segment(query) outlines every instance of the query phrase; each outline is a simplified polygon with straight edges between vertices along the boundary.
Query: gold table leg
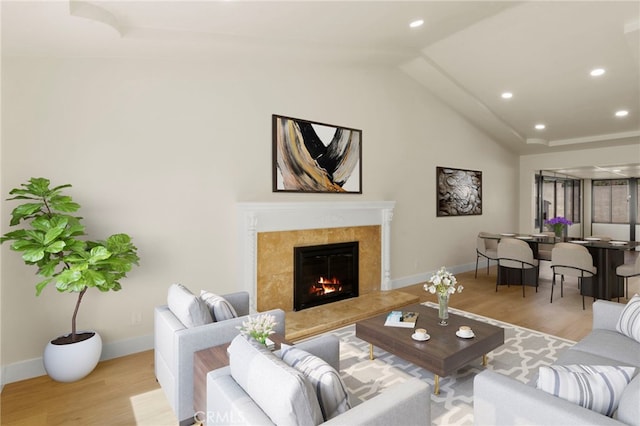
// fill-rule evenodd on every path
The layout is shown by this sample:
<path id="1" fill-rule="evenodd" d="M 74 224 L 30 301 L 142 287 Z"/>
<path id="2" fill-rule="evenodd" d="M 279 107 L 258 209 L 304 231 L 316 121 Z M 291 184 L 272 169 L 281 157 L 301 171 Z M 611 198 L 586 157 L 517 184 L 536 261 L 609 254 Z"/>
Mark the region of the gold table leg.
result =
<path id="1" fill-rule="evenodd" d="M 485 353 L 482 357 L 482 366 L 487 366 L 487 362 L 488 358 L 486 354 Z"/>
<path id="2" fill-rule="evenodd" d="M 434 377 L 435 382 L 434 393 L 435 395 L 439 395 L 440 393 L 439 376 L 440 375 L 435 374 Z"/>
<path id="3" fill-rule="evenodd" d="M 373 350 L 373 344 L 370 344 L 369 349 L 369 354 L 370 360 L 373 360 L 374 359 Z"/>

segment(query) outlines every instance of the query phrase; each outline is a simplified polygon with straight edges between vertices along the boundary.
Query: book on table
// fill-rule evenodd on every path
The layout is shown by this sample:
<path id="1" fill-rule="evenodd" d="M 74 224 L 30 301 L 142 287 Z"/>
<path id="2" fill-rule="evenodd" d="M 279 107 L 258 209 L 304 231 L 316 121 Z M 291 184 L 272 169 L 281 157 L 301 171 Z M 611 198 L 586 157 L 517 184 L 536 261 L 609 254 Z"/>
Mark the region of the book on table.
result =
<path id="1" fill-rule="evenodd" d="M 418 312 L 406 311 L 393 311 L 388 314 L 384 325 L 387 326 L 407 328 L 413 328 L 415 327 L 418 315 Z"/>

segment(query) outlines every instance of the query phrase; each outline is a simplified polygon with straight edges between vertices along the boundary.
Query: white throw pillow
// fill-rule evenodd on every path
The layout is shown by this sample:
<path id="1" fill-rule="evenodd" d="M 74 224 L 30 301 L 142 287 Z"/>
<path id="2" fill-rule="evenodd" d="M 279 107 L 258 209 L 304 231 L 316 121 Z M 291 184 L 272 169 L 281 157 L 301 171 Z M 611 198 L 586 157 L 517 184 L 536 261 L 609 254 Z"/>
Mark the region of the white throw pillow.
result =
<path id="1" fill-rule="evenodd" d="M 612 417 L 627 425 L 640 426 L 640 375 L 636 375 L 625 389 L 620 399 L 617 412 Z"/>
<path id="2" fill-rule="evenodd" d="M 223 297 L 201 289 L 200 297 L 208 307 L 214 321 L 223 321 L 229 319 L 235 318 L 238 316 L 233 306 Z"/>
<path id="3" fill-rule="evenodd" d="M 351 408 L 348 393 L 345 385 L 338 372 L 324 360 L 307 352 L 288 345 L 283 344 L 281 347 L 281 356 L 284 362 L 302 372 L 310 381 L 316 392 L 319 405 L 325 421 L 345 412 Z"/>
<path id="4" fill-rule="evenodd" d="M 301 372 L 289 366 L 263 346 L 253 339 L 248 340 L 240 335 L 233 339 L 228 349 L 229 357 L 229 365 L 232 377 L 239 385 L 274 423 L 280 426 L 290 426 L 299 425 L 304 426 L 321 424 L 323 420 L 315 392 L 311 384 Z"/>
<path id="5" fill-rule="evenodd" d="M 605 415 L 610 416 L 616 411 L 623 391 L 636 373 L 636 367 L 616 366 L 554 365 L 554 366 L 540 366 L 537 388 L 558 397 Z"/>
<path id="6" fill-rule="evenodd" d="M 628 302 L 624 308 L 618 320 L 616 327 L 617 331 L 635 340 L 635 341 L 640 342 L 640 295 L 635 294 Z"/>
<path id="7" fill-rule="evenodd" d="M 192 328 L 214 322 L 205 303 L 198 297 L 192 294 L 187 288 L 180 284 L 173 284 L 169 287 L 167 299 L 167 305 L 171 311 L 186 328 Z"/>

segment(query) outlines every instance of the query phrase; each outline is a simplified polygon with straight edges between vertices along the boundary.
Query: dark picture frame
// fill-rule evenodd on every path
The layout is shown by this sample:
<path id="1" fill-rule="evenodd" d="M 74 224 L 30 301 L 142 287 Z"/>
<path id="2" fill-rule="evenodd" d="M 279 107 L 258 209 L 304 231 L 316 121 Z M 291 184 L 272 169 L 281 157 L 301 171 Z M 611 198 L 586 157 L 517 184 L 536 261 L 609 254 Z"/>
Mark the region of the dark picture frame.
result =
<path id="1" fill-rule="evenodd" d="M 482 215 L 482 172 L 473 170 L 460 169 L 445 167 L 436 167 L 437 202 L 436 205 L 438 217 L 449 216 L 457 216 L 478 215 Z"/>
<path id="2" fill-rule="evenodd" d="M 273 114 L 272 119 L 272 184 L 273 192 L 336 193 L 362 193 L 362 130 Z"/>

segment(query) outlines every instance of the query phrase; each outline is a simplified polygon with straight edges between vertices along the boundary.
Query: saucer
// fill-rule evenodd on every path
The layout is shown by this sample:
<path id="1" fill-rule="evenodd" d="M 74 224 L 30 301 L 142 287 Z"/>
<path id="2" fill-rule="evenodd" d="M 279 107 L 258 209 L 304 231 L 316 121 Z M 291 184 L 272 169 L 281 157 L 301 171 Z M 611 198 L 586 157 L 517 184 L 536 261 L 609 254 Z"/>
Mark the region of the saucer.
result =
<path id="1" fill-rule="evenodd" d="M 426 336 L 422 338 L 417 337 L 415 333 L 411 336 L 413 340 L 420 341 L 426 341 L 430 339 L 430 335 L 428 334 L 426 334 Z"/>
<path id="2" fill-rule="evenodd" d="M 471 335 L 467 336 L 461 335 L 459 331 L 460 330 L 456 331 L 456 335 L 461 338 L 467 339 L 475 337 L 475 335 L 472 331 Z"/>

